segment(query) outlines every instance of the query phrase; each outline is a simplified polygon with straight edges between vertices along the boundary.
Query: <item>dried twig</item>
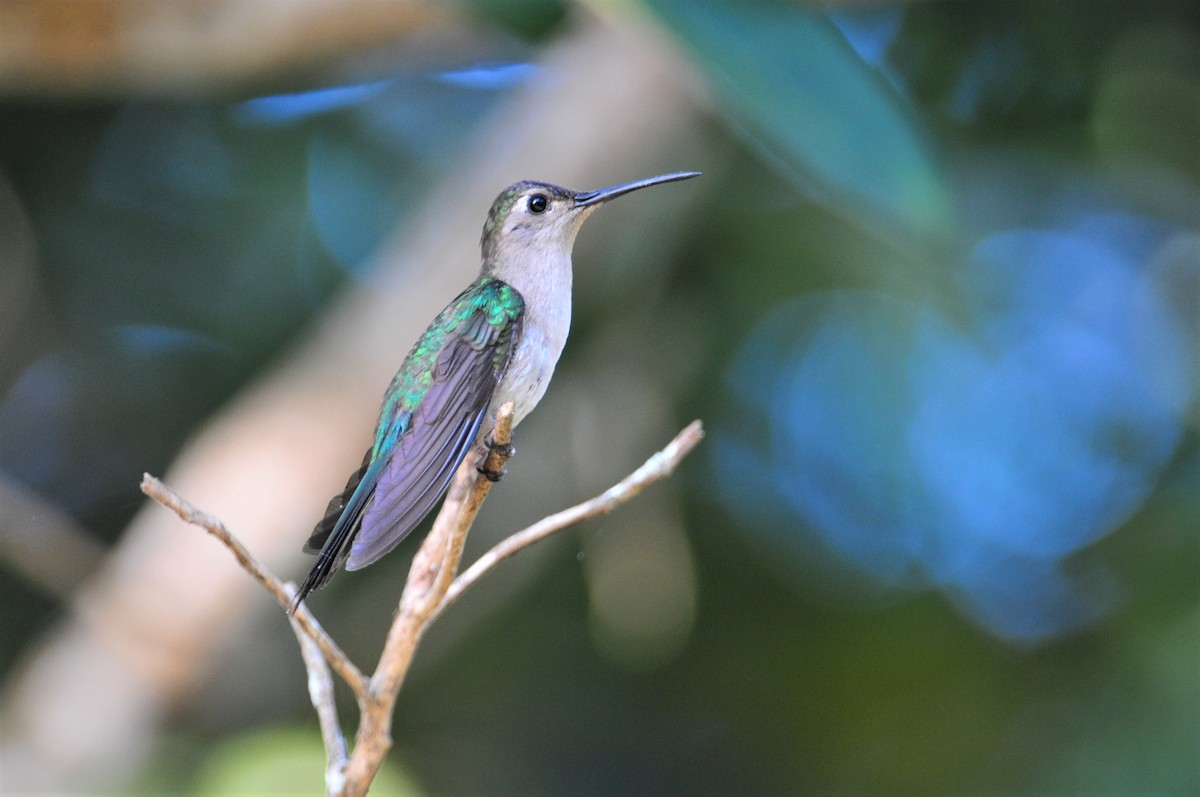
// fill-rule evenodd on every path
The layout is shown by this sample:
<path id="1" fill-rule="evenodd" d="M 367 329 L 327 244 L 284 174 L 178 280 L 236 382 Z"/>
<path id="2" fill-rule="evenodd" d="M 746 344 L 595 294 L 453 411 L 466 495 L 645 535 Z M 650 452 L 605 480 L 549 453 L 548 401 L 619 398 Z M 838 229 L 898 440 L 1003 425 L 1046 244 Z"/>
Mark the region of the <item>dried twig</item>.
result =
<path id="1" fill-rule="evenodd" d="M 456 579 L 465 538 L 492 484 L 476 467 L 480 457 L 470 456 L 459 467 L 434 525 L 415 556 L 378 664 L 369 682 L 322 629 L 303 604 L 291 618 L 309 676 L 310 697 L 318 714 L 327 755 L 326 781 L 328 794 L 349 797 L 365 795 L 391 745 L 390 730 L 395 703 L 423 633 L 443 611 L 503 560 L 558 531 L 589 518 L 608 513 L 635 497 L 648 485 L 671 474 L 677 465 L 704 438 L 700 421 L 695 421 L 628 477 L 595 498 L 548 517 L 496 545 Z M 295 590 L 264 568 L 216 518 L 199 511 L 148 473 L 141 484 L 144 493 L 177 513 L 185 521 L 204 528 L 229 548 L 239 563 L 287 609 Z M 353 689 L 361 709 L 353 752 L 347 755 L 345 739 L 338 721 L 329 666 L 340 675 Z M 501 407 L 492 434 L 495 445 L 484 456 L 484 469 L 498 472 L 507 460 L 513 408 L 511 402 Z"/>
<path id="2" fill-rule="evenodd" d="M 328 794 L 339 794 L 344 786 L 344 775 L 347 758 L 347 749 L 337 713 L 332 675 L 328 662 L 312 637 L 307 634 L 293 615 L 288 618 L 298 641 L 308 677 L 308 687 L 311 702 L 317 714 L 327 758 L 326 773 L 326 789 Z"/>
<path id="3" fill-rule="evenodd" d="M 198 510 L 159 480 L 149 474 L 144 474 L 141 489 L 143 493 L 174 512 L 185 522 L 202 527 L 230 550 L 240 566 L 254 577 L 286 611 L 295 592 L 268 570 L 239 542 L 218 518 Z M 367 698 L 368 680 L 328 635 L 309 611 L 303 607 L 294 614 L 295 622 L 315 643 L 328 663 L 351 688 L 360 704 Z"/>
<path id="4" fill-rule="evenodd" d="M 702 423 L 698 419 L 683 429 L 665 448 L 651 457 L 639 468 L 620 482 L 596 497 L 550 516 L 504 539 L 483 555 L 453 581 L 442 602 L 430 619 L 435 619 L 467 590 L 504 560 L 535 543 L 563 529 L 593 517 L 609 513 L 630 500 L 652 483 L 670 475 L 682 459 L 704 438 Z"/>
<path id="5" fill-rule="evenodd" d="M 364 795 L 391 745 L 390 730 L 394 705 L 420 639 L 441 605 L 457 571 L 467 534 L 493 482 L 476 471 L 476 458 L 468 457 L 460 467 L 431 530 L 415 556 L 400 600 L 398 613 L 389 631 L 383 652 L 370 684 L 370 699 L 363 707 L 354 750 L 347 765 L 344 797 Z M 509 402 L 500 407 L 492 437 L 494 443 L 483 464 L 484 469 L 498 473 L 509 455 L 503 450 L 510 442 L 513 405 Z"/>

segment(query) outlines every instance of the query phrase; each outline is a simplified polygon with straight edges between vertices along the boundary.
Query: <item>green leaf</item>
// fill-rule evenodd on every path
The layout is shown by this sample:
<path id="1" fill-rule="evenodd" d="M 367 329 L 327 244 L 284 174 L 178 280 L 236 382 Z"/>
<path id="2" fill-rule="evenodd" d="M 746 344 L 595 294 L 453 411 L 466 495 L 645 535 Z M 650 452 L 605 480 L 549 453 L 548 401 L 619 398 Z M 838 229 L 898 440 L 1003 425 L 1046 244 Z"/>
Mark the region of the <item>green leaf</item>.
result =
<path id="1" fill-rule="evenodd" d="M 938 233 L 951 227 L 951 202 L 927 141 L 912 112 L 879 72 L 863 62 L 828 18 L 800 8 L 650 0 L 653 8 L 691 51 L 720 97 L 729 122 L 747 134 L 779 171 L 803 189 L 856 218 L 918 234 Z"/>

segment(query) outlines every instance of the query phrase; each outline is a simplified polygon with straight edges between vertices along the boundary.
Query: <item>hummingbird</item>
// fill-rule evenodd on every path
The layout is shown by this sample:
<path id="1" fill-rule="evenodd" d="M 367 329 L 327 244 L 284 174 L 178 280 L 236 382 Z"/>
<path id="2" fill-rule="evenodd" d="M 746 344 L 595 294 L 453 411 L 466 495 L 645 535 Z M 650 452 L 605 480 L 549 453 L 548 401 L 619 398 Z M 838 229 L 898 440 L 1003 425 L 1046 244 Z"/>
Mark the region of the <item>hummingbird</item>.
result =
<path id="1" fill-rule="evenodd" d="M 482 264 L 479 276 L 438 314 L 408 353 L 384 395 L 373 442 L 342 492 L 332 498 L 303 548 L 318 557 L 291 603 L 290 614 L 308 594 L 326 584 L 338 569 L 357 570 L 376 562 L 409 534 L 441 499 L 459 465 L 473 451 L 485 451 L 499 406 L 513 401 L 513 428 L 541 401 L 565 344 L 571 321 L 572 247 L 583 221 L 601 204 L 645 187 L 697 177 L 699 171 L 666 174 L 588 191 L 576 191 L 546 182 L 522 181 L 503 189 L 488 211 L 481 238 Z M 483 474 L 494 481 L 502 474 L 483 470 Z"/>

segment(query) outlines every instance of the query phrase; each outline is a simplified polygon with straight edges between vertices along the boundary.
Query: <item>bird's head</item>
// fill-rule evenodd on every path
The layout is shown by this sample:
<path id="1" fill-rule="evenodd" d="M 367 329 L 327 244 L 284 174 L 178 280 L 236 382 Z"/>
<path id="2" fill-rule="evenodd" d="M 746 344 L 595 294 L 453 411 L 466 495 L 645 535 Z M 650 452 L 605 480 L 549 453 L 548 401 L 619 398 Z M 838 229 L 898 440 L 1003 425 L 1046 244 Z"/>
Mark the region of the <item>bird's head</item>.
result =
<path id="1" fill-rule="evenodd" d="M 506 188 L 494 201 L 484 226 L 481 243 L 484 263 L 511 262 L 522 257 L 544 257 L 569 254 L 581 224 L 593 210 L 604 202 L 638 189 L 661 183 L 686 179 L 697 176 L 700 172 L 680 172 L 648 178 L 590 191 L 579 192 L 549 183 L 534 181 L 522 181 Z"/>

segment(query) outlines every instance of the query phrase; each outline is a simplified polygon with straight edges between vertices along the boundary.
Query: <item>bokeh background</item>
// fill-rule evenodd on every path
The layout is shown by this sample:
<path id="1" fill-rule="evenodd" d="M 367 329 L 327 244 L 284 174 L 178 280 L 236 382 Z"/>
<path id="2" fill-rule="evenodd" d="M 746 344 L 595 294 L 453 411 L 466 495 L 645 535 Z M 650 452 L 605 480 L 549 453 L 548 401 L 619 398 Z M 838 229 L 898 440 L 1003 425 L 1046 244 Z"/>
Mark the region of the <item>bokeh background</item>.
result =
<path id="1" fill-rule="evenodd" d="M 1200 313 L 1200 8 L 1193 2 L 571 3 L 489 0 L 446 6 L 376 0 L 176 0 L 1 0 L 0 12 L 0 791 L 6 794 L 321 794 L 323 758 L 295 642 L 280 612 L 210 539 L 139 496 L 141 473 L 157 473 L 201 508 L 219 516 L 285 578 L 306 572 L 299 546 L 366 447 L 382 388 L 425 322 L 475 274 L 483 215 L 502 186 L 529 177 L 586 188 L 687 168 L 704 177 L 637 193 L 596 213 L 577 242 L 574 332 L 546 401 L 517 432 L 518 454 L 473 531 L 468 560 L 511 531 L 611 485 L 698 416 L 710 437 L 677 474 L 613 516 L 570 531 L 506 564 L 439 621 L 425 641 L 397 709 L 392 760 L 372 793 L 404 795 L 1200 794 L 1200 472 L 1196 402 Z M 372 667 L 413 550 L 411 541 L 372 569 L 341 576 L 310 603 L 361 667 Z"/>

